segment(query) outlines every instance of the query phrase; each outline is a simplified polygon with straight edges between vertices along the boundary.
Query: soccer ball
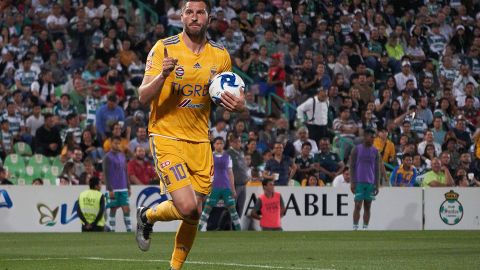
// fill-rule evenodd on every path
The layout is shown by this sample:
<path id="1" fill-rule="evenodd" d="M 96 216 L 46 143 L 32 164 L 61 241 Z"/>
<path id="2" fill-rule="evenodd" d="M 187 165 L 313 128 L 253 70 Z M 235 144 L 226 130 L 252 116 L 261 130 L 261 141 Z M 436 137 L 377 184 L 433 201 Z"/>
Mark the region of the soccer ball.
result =
<path id="1" fill-rule="evenodd" d="M 212 100 L 215 104 L 220 105 L 220 99 L 223 92 L 227 91 L 238 97 L 240 96 L 240 91 L 243 91 L 245 87 L 245 84 L 241 77 L 237 74 L 232 72 L 223 72 L 218 74 L 213 78 L 209 87 L 209 93 Z"/>

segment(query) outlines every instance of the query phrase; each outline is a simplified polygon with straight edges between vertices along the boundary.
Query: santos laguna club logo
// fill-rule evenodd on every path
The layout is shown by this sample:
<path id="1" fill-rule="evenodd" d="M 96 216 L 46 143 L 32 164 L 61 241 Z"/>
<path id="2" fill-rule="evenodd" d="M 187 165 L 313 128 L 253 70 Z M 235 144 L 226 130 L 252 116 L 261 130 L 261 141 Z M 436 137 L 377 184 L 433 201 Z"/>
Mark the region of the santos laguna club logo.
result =
<path id="1" fill-rule="evenodd" d="M 440 207 L 439 213 L 442 220 L 445 224 L 450 225 L 455 225 L 459 223 L 462 219 L 463 215 L 463 208 L 462 204 L 458 201 L 459 196 L 460 195 L 452 190 L 448 191 L 450 192 L 445 193 L 445 200 Z"/>

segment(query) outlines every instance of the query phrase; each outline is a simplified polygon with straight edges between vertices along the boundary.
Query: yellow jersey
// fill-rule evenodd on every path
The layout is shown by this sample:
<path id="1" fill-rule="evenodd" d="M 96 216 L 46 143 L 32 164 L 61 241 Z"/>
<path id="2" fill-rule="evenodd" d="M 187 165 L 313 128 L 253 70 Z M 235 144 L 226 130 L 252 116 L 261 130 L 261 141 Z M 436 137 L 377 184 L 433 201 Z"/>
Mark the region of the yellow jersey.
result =
<path id="1" fill-rule="evenodd" d="M 151 104 L 151 112 L 148 126 L 150 134 L 163 136 L 169 138 L 198 142 L 209 142 L 208 133 L 208 124 L 212 103 L 208 89 L 209 82 L 216 74 L 227 71 L 231 71 L 231 60 L 228 51 L 222 46 L 211 41 L 207 42 L 202 52 L 195 54 L 185 44 L 180 34 L 158 41 L 151 50 L 147 58 L 145 71 L 145 75 L 154 76 L 159 75 L 162 71 L 165 46 L 169 57 L 178 59 L 177 65 L 166 79 L 159 95 L 155 96 Z"/>

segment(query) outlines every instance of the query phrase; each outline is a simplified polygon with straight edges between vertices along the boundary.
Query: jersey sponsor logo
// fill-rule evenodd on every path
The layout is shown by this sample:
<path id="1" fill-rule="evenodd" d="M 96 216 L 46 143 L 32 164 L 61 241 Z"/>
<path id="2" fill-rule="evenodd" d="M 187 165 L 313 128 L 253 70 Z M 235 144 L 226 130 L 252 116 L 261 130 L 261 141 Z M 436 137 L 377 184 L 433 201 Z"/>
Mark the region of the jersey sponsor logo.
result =
<path id="1" fill-rule="evenodd" d="M 175 70 L 175 73 L 177 77 L 178 78 L 183 76 L 185 72 L 183 67 L 182 66 L 178 66 Z"/>
<path id="2" fill-rule="evenodd" d="M 195 109 L 202 108 L 206 105 L 199 103 L 201 104 L 194 104 L 190 102 L 193 100 L 189 99 L 185 99 L 177 106 L 180 108 L 191 108 Z"/>
<path id="3" fill-rule="evenodd" d="M 208 94 L 208 85 L 193 84 L 185 84 L 183 85 L 179 83 L 173 82 L 172 81 L 171 90 L 171 91 L 173 95 L 190 97 L 200 97 L 207 96 Z"/>

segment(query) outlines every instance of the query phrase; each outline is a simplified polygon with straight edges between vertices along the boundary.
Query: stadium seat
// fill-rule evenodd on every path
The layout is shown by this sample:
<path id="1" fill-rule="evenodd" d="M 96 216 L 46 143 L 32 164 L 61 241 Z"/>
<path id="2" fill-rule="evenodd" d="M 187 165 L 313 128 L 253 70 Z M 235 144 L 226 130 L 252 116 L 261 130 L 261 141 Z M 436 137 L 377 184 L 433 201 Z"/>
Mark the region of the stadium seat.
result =
<path id="1" fill-rule="evenodd" d="M 44 178 L 43 176 L 44 184 L 49 185 L 47 184 L 54 185 L 55 185 L 57 179 L 61 172 L 61 168 L 60 168 L 56 166 L 52 166 L 48 167 L 46 172 L 44 172 Z M 47 181 L 48 183 L 48 184 L 46 183 Z"/>
<path id="2" fill-rule="evenodd" d="M 36 167 L 41 169 L 42 173 L 48 172 L 47 171 L 50 166 L 51 167 L 50 161 L 48 158 L 41 154 L 34 154 L 29 160 L 28 165 Z"/>
<path id="3" fill-rule="evenodd" d="M 63 168 L 63 164 L 60 159 L 60 156 L 54 156 L 56 157 L 51 157 L 50 160 L 51 165 L 54 166 L 61 168 Z"/>
<path id="4" fill-rule="evenodd" d="M 14 146 L 14 152 L 22 156 L 30 156 L 32 155 L 32 151 L 31 146 L 24 142 L 17 142 Z"/>
<path id="5" fill-rule="evenodd" d="M 25 178 L 25 184 L 30 185 L 31 185 L 34 179 L 38 178 L 42 178 L 42 167 L 40 166 L 35 166 L 29 165 L 27 166 L 26 166 L 22 176 Z"/>
<path id="6" fill-rule="evenodd" d="M 9 154 L 5 159 L 4 165 L 3 165 L 12 177 L 19 177 L 21 172 L 25 169 L 25 161 L 23 157 L 18 154 Z"/>

